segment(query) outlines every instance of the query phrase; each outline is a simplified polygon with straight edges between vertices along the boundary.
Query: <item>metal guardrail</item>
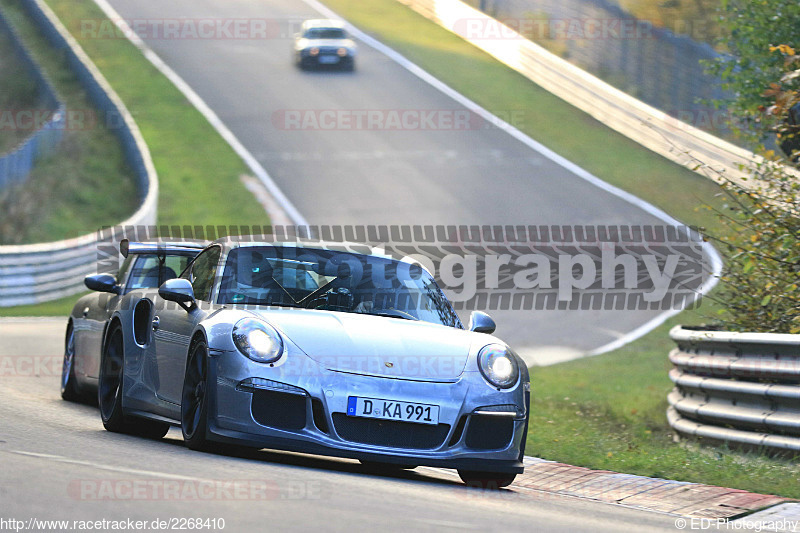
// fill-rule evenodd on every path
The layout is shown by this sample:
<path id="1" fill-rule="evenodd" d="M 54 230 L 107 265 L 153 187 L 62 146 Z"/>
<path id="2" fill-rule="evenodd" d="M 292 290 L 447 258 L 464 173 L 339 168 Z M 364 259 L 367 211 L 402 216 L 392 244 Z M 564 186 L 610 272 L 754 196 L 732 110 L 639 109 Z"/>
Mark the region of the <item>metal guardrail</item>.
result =
<path id="1" fill-rule="evenodd" d="M 47 77 L 30 55 L 16 32 L 7 21 L 0 9 L 0 31 L 7 35 L 15 54 L 22 62 L 34 80 L 41 93 L 43 99 L 42 111 L 51 112 L 51 116 L 41 127 L 34 131 L 22 142 L 0 158 L 0 191 L 11 185 L 25 182 L 37 160 L 53 153 L 62 137 L 65 120 L 65 107 L 59 99 Z"/>
<path id="2" fill-rule="evenodd" d="M 669 375 L 675 387 L 668 397 L 667 417 L 671 427 L 681 434 L 756 447 L 800 452 L 800 335 L 752 333 L 738 333 L 687 329 L 677 326 L 670 331 L 670 336 L 678 345 L 668 356 L 674 366 Z"/>
<path id="3" fill-rule="evenodd" d="M 63 51 L 68 62 L 95 106 L 105 115 L 106 120 L 113 120 L 114 130 L 121 143 L 127 163 L 132 167 L 137 177 L 141 200 L 140 207 L 130 218 L 119 223 L 125 227 L 155 224 L 157 206 L 158 186 L 157 175 L 147 147 L 130 113 L 97 68 L 47 5 L 41 0 L 20 0 L 21 4 L 53 47 Z M 84 275 L 95 272 L 98 258 L 98 238 L 95 233 L 76 238 L 43 244 L 0 246 L 0 307 L 39 303 L 82 292 Z"/>
<path id="4" fill-rule="evenodd" d="M 722 176 L 746 187 L 752 187 L 754 183 L 741 168 L 764 161 L 751 152 L 723 140 L 688 124 L 638 100 L 550 52 L 498 21 L 459 0 L 397 0 L 459 36 L 555 95 L 587 113 L 604 124 L 649 149 L 681 165 L 719 182 Z M 492 33 L 487 29 L 480 38 L 470 38 L 470 31 L 476 25 L 497 29 Z M 787 169 L 793 176 L 800 176 L 794 169 Z M 495 39 L 487 35 L 499 35 Z"/>

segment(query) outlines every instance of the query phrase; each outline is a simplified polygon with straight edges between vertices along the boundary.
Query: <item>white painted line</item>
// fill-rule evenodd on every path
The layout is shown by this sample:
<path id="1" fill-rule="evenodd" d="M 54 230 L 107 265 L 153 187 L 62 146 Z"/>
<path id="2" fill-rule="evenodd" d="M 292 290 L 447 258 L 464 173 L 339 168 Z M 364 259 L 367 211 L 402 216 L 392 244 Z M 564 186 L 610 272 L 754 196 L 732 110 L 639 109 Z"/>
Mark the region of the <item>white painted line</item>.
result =
<path id="1" fill-rule="evenodd" d="M 120 473 L 160 478 L 161 479 L 169 479 L 198 482 L 213 483 L 214 480 L 189 476 L 172 474 L 149 470 L 113 466 L 95 462 L 73 459 L 66 457 L 55 455 L 23 451 L 19 450 L 13 450 L 8 453 L 10 453 L 52 461 L 67 464 L 71 464 Z"/>
<path id="2" fill-rule="evenodd" d="M 662 210 L 630 193 L 605 182 L 579 166 L 554 152 L 444 83 L 396 51 L 345 21 L 350 32 L 361 41 L 389 58 L 425 82 L 521 142 L 591 184 L 637 207 L 670 225 L 683 226 L 683 224 Z M 591 351 L 586 355 L 596 355 L 616 349 L 646 334 L 683 310 L 677 309 L 664 312 L 644 324 L 613 341 Z M 699 297 L 708 293 L 716 284 L 722 268 L 722 261 L 716 250 L 709 243 L 704 242 L 703 247 L 711 262 L 711 275 L 699 289 Z M 317 0 L 301 0 L 327 18 L 345 20 L 340 16 Z"/>
<path id="3" fill-rule="evenodd" d="M 192 104 L 209 122 L 242 159 L 289 216 L 295 225 L 302 226 L 308 226 L 308 222 L 284 194 L 262 166 L 250 152 L 227 127 L 218 116 L 194 90 L 145 43 L 130 27 L 117 11 L 105 0 L 94 0 L 96 4 L 127 38 L 133 45 L 137 47 L 150 62 L 176 86 Z"/>

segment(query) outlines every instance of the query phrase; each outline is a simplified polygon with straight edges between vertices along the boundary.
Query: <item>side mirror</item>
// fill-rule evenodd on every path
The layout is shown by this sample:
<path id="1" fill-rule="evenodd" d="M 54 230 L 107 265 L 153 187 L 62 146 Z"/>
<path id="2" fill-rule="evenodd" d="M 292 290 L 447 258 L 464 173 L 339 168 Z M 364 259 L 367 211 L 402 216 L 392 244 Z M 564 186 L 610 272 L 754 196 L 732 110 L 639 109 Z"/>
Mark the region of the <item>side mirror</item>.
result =
<path id="1" fill-rule="evenodd" d="M 163 299 L 176 302 L 180 304 L 189 303 L 193 303 L 195 299 L 191 283 L 187 279 L 181 278 L 176 278 L 165 281 L 159 288 L 158 293 Z"/>
<path id="2" fill-rule="evenodd" d="M 471 331 L 490 334 L 496 330 L 496 323 L 488 314 L 478 311 L 473 311 L 470 316 L 470 320 L 468 328 Z"/>
<path id="3" fill-rule="evenodd" d="M 116 294 L 120 294 L 120 288 L 117 284 L 117 280 L 113 275 L 105 273 L 91 275 L 84 278 L 84 283 L 87 288 L 94 291 Z"/>

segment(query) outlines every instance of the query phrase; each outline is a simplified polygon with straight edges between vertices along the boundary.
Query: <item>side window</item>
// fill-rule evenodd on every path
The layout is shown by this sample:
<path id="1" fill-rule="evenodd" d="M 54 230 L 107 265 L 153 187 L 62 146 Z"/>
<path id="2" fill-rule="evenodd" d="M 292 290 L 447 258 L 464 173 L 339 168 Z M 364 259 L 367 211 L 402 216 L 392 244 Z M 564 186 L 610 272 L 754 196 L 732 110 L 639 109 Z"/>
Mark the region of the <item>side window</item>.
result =
<path id="1" fill-rule="evenodd" d="M 134 255 L 130 255 L 125 258 L 120 267 L 116 275 L 117 280 L 118 284 L 123 285 L 127 282 L 127 275 L 130 268 L 133 263 Z"/>
<path id="2" fill-rule="evenodd" d="M 213 288 L 214 280 L 220 256 L 220 248 L 216 246 L 201 253 L 195 260 L 191 267 L 189 274 L 189 281 L 191 282 L 196 299 L 200 300 L 209 301 Z"/>
<path id="3" fill-rule="evenodd" d="M 144 288 L 155 288 L 159 286 L 159 259 L 154 255 L 143 255 L 138 257 L 133 268 L 131 269 L 129 279 L 127 284 L 128 290 Z"/>
<path id="4" fill-rule="evenodd" d="M 165 266 L 166 267 L 165 278 L 168 279 L 178 277 L 185 269 L 192 257 L 188 256 L 174 255 L 169 255 L 166 257 Z"/>

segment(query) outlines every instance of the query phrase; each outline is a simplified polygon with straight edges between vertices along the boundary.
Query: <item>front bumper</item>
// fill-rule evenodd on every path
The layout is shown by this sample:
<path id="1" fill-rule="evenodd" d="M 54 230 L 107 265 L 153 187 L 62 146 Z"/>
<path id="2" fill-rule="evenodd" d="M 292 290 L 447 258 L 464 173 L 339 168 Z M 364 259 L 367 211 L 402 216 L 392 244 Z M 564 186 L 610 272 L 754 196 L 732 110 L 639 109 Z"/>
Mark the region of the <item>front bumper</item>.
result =
<path id="1" fill-rule="evenodd" d="M 310 65 L 332 67 L 346 67 L 354 64 L 355 58 L 355 54 L 349 53 L 344 56 L 340 56 L 334 51 L 321 51 L 316 55 L 311 55 L 308 50 L 302 50 L 299 54 L 300 61 L 303 65 L 310 66 Z"/>
<path id="2" fill-rule="evenodd" d="M 211 355 L 209 367 L 209 439 L 257 447 L 418 466 L 431 466 L 501 473 L 521 473 L 528 414 L 529 393 L 524 382 L 509 390 L 499 391 L 488 386 L 478 372 L 465 371 L 457 379 L 445 382 L 413 381 L 394 378 L 352 374 L 326 369 L 304 355 L 296 354 L 306 359 L 301 372 L 286 365 L 273 368 L 250 361 L 236 352 L 224 351 Z M 439 426 L 347 416 L 348 396 L 356 396 L 439 405 Z"/>

